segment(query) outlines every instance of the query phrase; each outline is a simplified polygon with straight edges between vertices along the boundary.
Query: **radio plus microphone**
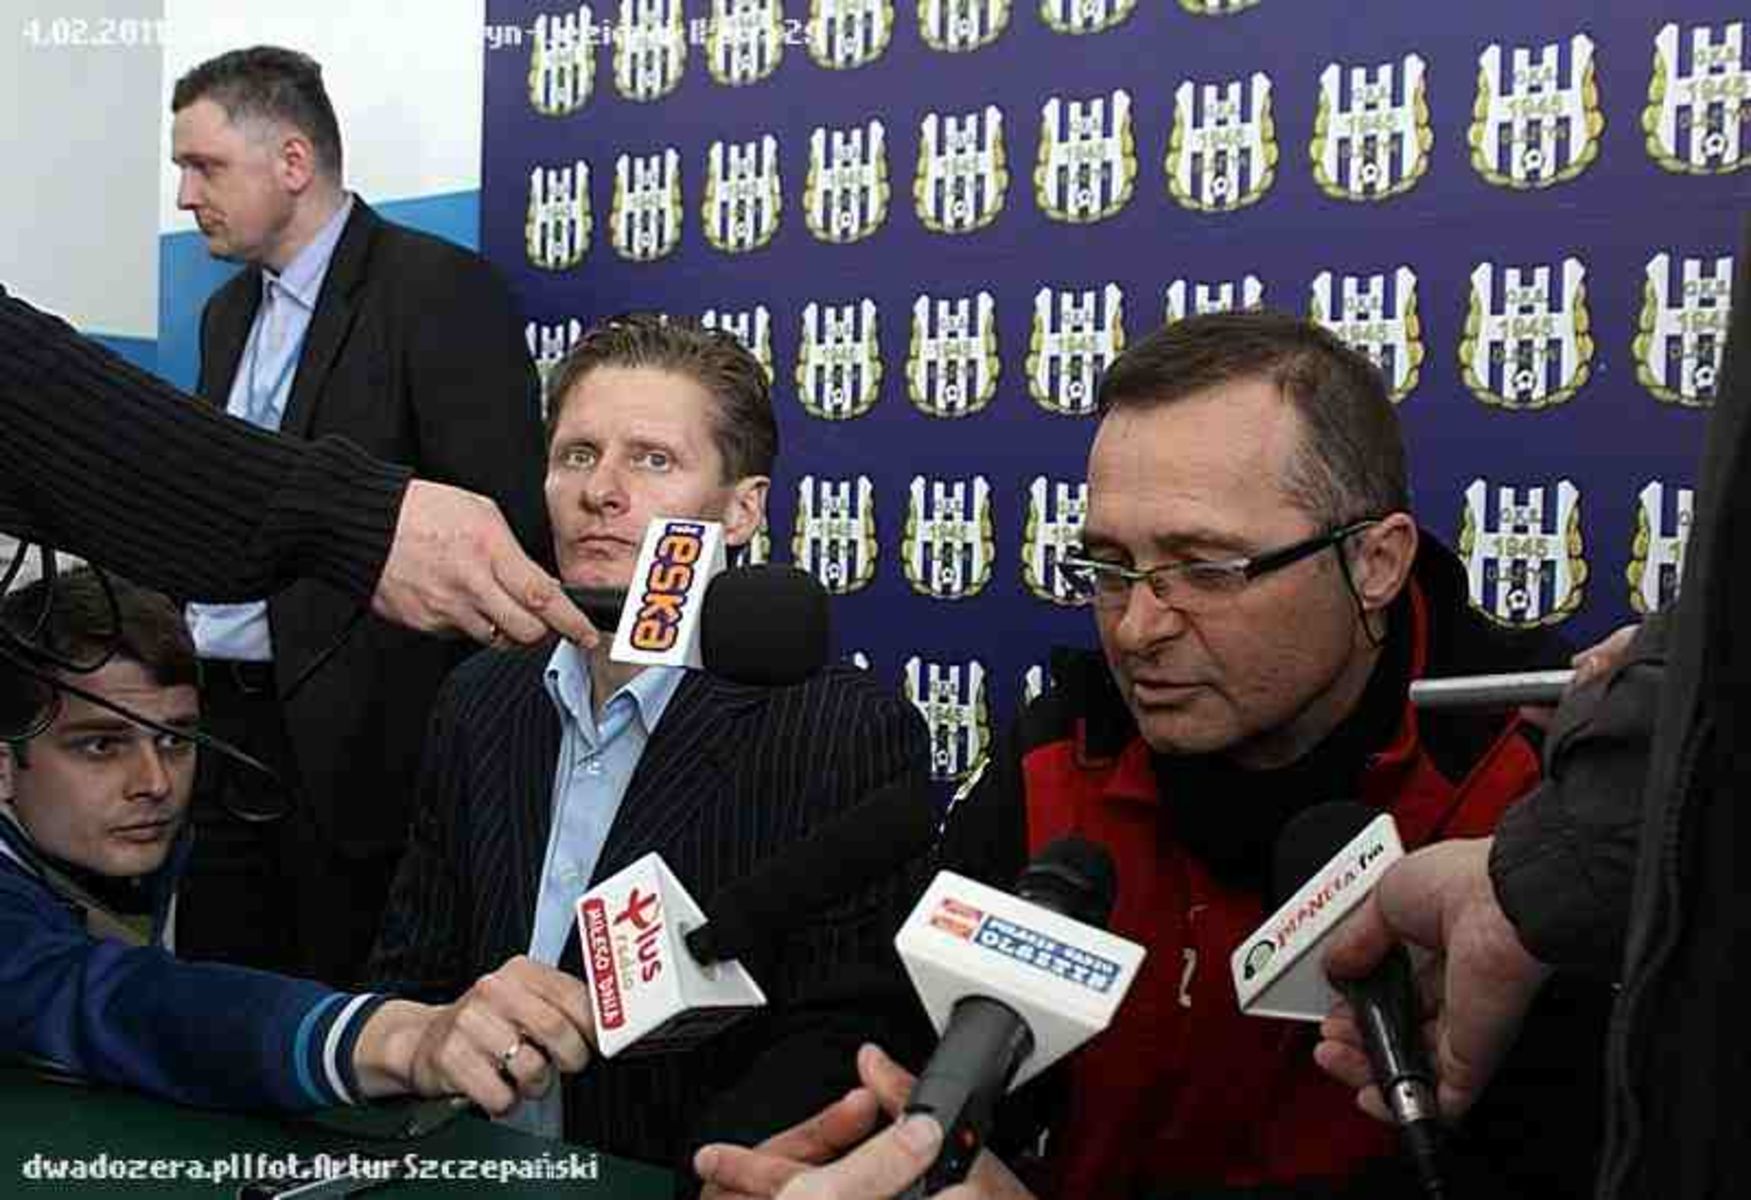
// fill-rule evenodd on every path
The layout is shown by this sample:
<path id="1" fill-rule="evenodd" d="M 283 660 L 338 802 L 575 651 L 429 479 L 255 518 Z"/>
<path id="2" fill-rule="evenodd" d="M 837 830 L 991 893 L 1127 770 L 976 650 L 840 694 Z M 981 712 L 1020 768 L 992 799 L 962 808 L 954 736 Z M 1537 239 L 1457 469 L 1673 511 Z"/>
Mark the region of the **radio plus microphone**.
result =
<path id="1" fill-rule="evenodd" d="M 1418 708 L 1440 709 L 1463 707 L 1485 707 L 1508 708 L 1523 705 L 1549 706 L 1559 703 L 1573 679 L 1574 670 L 1562 669 L 1498 674 L 1492 674 L 1413 680 L 1409 686 L 1409 701 Z"/>
<path id="2" fill-rule="evenodd" d="M 815 577 L 795 567 L 767 564 L 727 569 L 722 525 L 707 521 L 658 517 L 649 523 L 628 593 L 599 588 L 569 587 L 565 590 L 601 630 L 615 629 L 610 655 L 614 661 L 704 670 L 734 682 L 763 686 L 799 684 L 820 671 L 829 658 L 829 601 Z"/>
<path id="3" fill-rule="evenodd" d="M 1434 1075 L 1421 1034 L 1421 1022 L 1411 959 L 1404 945 L 1396 945 L 1368 977 L 1335 983 L 1355 1013 L 1377 1085 L 1428 1197 L 1445 1195 L 1439 1163 L 1440 1131 Z M 1393 844 L 1398 841 L 1391 817 L 1352 801 L 1318 804 L 1299 814 L 1284 827 L 1276 846 L 1274 882 L 1278 894 L 1298 888 L 1290 923 L 1322 898 L 1342 892 L 1346 914 L 1379 882 L 1385 860 L 1403 855 L 1388 853 L 1382 822 L 1391 827 Z M 1321 919 L 1319 933 L 1303 951 L 1307 961 L 1318 969 L 1324 956 L 1319 944 L 1340 918 Z M 1305 894 L 1308 887 L 1317 888 L 1311 897 Z"/>
<path id="4" fill-rule="evenodd" d="M 669 1052 L 699 1044 L 767 1000 L 761 988 L 738 958 L 778 943 L 784 934 L 844 898 L 857 894 L 927 851 L 940 819 L 932 794 L 921 783 L 910 781 L 885 786 L 758 865 L 749 875 L 720 889 L 712 898 L 709 918 L 657 854 L 648 854 L 591 889 L 577 903 L 580 940 L 600 1053 L 606 1058 Z"/>
<path id="5" fill-rule="evenodd" d="M 964 1179 L 984 1144 L 999 1099 L 1107 1027 L 1130 986 L 1146 953 L 1143 947 L 1104 931 L 1116 894 L 1111 859 L 1103 847 L 1073 836 L 1052 843 L 1023 871 L 1014 896 L 948 871 L 940 872 L 897 936 L 895 944 L 941 1040 L 915 1085 L 905 1111 L 933 1115 L 945 1132 L 941 1151 L 913 1194 L 925 1195 Z"/>

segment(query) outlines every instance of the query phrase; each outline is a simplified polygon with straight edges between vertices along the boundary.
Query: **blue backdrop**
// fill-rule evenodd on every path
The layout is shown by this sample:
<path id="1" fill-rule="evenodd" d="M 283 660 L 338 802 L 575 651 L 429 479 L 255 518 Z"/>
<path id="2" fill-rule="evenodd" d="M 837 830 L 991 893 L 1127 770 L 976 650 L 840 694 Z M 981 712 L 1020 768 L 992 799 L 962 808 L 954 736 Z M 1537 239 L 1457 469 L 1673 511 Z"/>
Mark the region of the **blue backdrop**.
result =
<path id="1" fill-rule="evenodd" d="M 964 775 L 1054 642 L 1093 642 L 1090 614 L 1067 603 L 1053 569 L 1057 547 L 1075 539 L 1095 374 L 1117 348 L 1168 318 L 1201 308 L 1258 302 L 1315 315 L 1377 358 L 1393 384 L 1410 447 L 1418 517 L 1468 558 L 1476 603 L 1504 623 L 1557 622 L 1584 644 L 1671 592 L 1724 329 L 1733 256 L 1751 185 L 1751 58 L 1732 4 L 1481 0 L 1456 5 L 1270 0 L 904 0 L 634 0 L 581 7 L 489 0 L 481 249 L 508 273 L 531 319 L 531 349 L 550 362 L 590 320 L 635 307 L 702 315 L 739 331 L 772 367 L 783 445 L 763 553 L 813 569 L 834 592 L 840 646 L 910 692 L 933 722 L 939 778 Z"/>

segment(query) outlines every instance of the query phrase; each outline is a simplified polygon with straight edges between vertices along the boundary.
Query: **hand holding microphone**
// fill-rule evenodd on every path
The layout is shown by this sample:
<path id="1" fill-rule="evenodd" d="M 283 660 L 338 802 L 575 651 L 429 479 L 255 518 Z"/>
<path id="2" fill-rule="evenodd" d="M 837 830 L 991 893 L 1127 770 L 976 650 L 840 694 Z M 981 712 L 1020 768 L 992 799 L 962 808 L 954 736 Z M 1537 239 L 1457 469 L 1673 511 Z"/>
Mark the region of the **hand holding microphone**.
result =
<path id="1" fill-rule="evenodd" d="M 590 1060 L 595 1033 L 587 996 L 580 980 L 519 955 L 478 981 L 452 1005 L 435 1006 L 394 999 L 384 1004 L 366 1021 L 355 1046 L 354 1063 L 362 1090 L 369 1096 L 411 1093 L 425 1096 L 462 1095 L 495 1116 L 508 1112 L 522 1099 L 539 1097 L 553 1084 L 555 1071 L 572 1073 L 583 1069 Z"/>
<path id="2" fill-rule="evenodd" d="M 713 1200 L 779 1196 L 781 1200 L 875 1200 L 879 1197 L 940 1195 L 947 1200 L 1033 1200 L 1025 1188 L 983 1146 L 996 1103 L 1008 1089 L 1045 1069 L 1109 1025 L 1146 956 L 1143 947 L 1102 930 L 1116 896 L 1112 864 L 1105 849 L 1078 838 L 1065 838 L 1047 847 L 1023 873 L 1014 896 L 949 871 L 939 872 L 894 941 L 927 1012 L 942 1035 L 937 1050 L 917 1081 L 870 1046 L 859 1055 L 859 1076 L 887 1113 L 901 1120 L 842 1158 L 838 1156 L 867 1134 L 878 1119 L 859 1089 L 801 1124 L 750 1150 L 718 1145 L 704 1148 L 694 1163 Z"/>
<path id="3" fill-rule="evenodd" d="M 942 1142 L 942 1130 L 933 1117 L 917 1114 L 870 1136 L 885 1120 L 901 1118 L 916 1079 L 874 1045 L 865 1045 L 856 1060 L 861 1085 L 822 1112 L 750 1149 L 726 1145 L 704 1146 L 695 1157 L 694 1168 L 706 1185 L 701 1200 L 880 1200 L 897 1195 L 919 1178 L 935 1159 Z M 1032 1195 L 996 1157 L 985 1151 L 975 1160 L 966 1182 L 937 1194 L 941 1200 L 1033 1200 Z"/>
<path id="4" fill-rule="evenodd" d="M 934 1163 L 910 1195 L 928 1195 L 964 1179 L 981 1153 L 999 1100 L 1010 1088 L 1034 1076 L 1106 1027 L 1127 993 L 1146 954 L 1143 947 L 1104 931 L 1117 890 L 1110 856 L 1104 848 L 1075 836 L 1053 842 L 1023 871 L 1014 896 L 946 871 L 940 872 L 896 938 L 896 948 L 942 1038 L 907 1101 L 906 1113 L 932 1116 L 943 1129 L 943 1143 Z"/>
<path id="5" fill-rule="evenodd" d="M 1526 951 L 1497 901 L 1488 875 L 1489 840 L 1442 841 L 1399 860 L 1330 942 L 1325 955 L 1325 968 L 1336 978 L 1364 977 L 1401 941 L 1433 951 L 1418 980 L 1427 1019 L 1433 1022 L 1432 1050 L 1439 1108 L 1444 1119 L 1459 1118 L 1473 1105 L 1509 1049 L 1531 1003 L 1550 972 Z M 1325 1071 L 1357 1091 L 1358 1105 L 1375 1118 L 1388 1121 L 1354 1009 L 1344 1004 L 1324 1021 L 1314 1058 Z"/>
<path id="6" fill-rule="evenodd" d="M 1418 708 L 1438 709 L 1461 708 L 1508 708 L 1518 706 L 1523 719 L 1547 729 L 1555 707 L 1573 691 L 1610 672 L 1623 660 L 1640 624 L 1622 626 L 1608 637 L 1571 657 L 1570 668 L 1412 680 L 1409 686 L 1409 701 Z"/>

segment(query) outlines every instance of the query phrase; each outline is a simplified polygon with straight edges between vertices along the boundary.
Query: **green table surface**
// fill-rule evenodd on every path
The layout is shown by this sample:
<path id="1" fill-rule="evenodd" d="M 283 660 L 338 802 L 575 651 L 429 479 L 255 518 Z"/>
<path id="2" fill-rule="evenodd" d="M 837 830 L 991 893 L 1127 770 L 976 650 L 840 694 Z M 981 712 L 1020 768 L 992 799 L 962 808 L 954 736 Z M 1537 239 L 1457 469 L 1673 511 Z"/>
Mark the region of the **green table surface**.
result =
<path id="1" fill-rule="evenodd" d="M 371 1197 L 459 1196 L 515 1197 L 568 1195 L 617 1200 L 664 1200 L 672 1194 L 673 1176 L 663 1169 L 604 1156 L 580 1146 L 528 1136 L 471 1114 L 459 1116 L 424 1136 L 405 1141 L 370 1135 L 401 1125 L 411 1109 L 337 1111 L 318 1120 L 213 1112 L 182 1107 L 121 1089 L 46 1081 L 22 1069 L 0 1066 L 0 1197 L 53 1196 L 140 1196 L 234 1197 L 244 1179 L 285 1175 L 295 1154 L 309 1164 L 345 1162 L 349 1156 L 411 1158 L 425 1178 L 391 1182 L 366 1192 Z M 125 1179 L 92 1177 L 125 1169 Z"/>

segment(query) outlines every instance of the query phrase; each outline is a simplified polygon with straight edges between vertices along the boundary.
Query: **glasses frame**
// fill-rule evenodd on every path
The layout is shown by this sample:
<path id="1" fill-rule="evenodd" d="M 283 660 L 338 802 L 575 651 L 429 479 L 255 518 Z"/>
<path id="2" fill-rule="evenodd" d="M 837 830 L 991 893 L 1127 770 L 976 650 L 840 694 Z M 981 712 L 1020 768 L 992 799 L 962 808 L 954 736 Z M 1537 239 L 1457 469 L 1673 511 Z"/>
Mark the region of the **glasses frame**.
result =
<path id="1" fill-rule="evenodd" d="M 1165 564 L 1147 568 L 1136 568 L 1090 558 L 1080 554 L 1064 556 L 1059 566 L 1088 573 L 1088 597 L 1098 607 L 1117 607 L 1102 604 L 1098 583 L 1102 577 L 1122 579 L 1127 585 L 1124 593 L 1111 593 L 1112 600 L 1127 599 L 1138 582 L 1146 582 L 1156 602 L 1187 611 L 1172 599 L 1176 592 L 1175 581 L 1192 573 L 1222 574 L 1236 578 L 1238 582 L 1227 594 L 1236 594 L 1252 582 L 1342 543 L 1354 534 L 1379 523 L 1380 518 L 1363 518 L 1284 546 L 1252 555 L 1220 560 Z"/>

